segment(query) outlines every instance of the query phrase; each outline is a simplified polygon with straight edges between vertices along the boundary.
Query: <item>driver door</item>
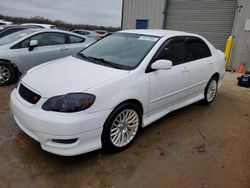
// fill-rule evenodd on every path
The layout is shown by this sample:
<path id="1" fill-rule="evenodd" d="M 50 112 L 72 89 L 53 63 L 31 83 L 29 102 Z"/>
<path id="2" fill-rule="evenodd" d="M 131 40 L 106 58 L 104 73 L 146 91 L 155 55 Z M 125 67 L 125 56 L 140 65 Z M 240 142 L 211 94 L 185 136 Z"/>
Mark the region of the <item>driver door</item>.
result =
<path id="1" fill-rule="evenodd" d="M 183 101 L 188 94 L 187 89 L 190 83 L 190 66 L 187 62 L 187 53 L 185 45 L 185 37 L 174 37 L 176 38 L 169 39 L 164 43 L 154 58 L 154 62 L 161 59 L 168 60 L 172 61 L 173 65 L 170 70 L 157 70 L 150 72 L 150 81 L 149 104 L 149 110 L 150 114 L 154 114 L 158 112 L 163 110 Z"/>
<path id="2" fill-rule="evenodd" d="M 16 61 L 20 66 L 22 70 L 27 70 L 37 65 L 53 60 L 67 56 L 71 54 L 70 48 L 69 47 L 67 43 L 66 45 L 66 36 L 64 33 L 50 32 L 44 32 L 46 33 L 41 33 L 33 36 L 25 40 L 20 43 L 20 48 L 18 49 L 12 49 L 13 57 L 16 57 Z M 38 42 L 38 46 L 34 47 L 33 50 L 29 51 L 29 44 L 31 40 L 37 40 Z"/>

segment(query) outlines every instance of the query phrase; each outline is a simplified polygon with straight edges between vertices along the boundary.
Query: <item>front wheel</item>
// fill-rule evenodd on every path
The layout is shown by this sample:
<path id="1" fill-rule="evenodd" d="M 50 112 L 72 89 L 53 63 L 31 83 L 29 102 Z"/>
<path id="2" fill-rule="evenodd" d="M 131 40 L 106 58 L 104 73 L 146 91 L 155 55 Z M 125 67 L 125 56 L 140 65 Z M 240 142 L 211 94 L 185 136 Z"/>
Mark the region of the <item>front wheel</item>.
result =
<path id="1" fill-rule="evenodd" d="M 217 94 L 218 88 L 218 81 L 217 79 L 213 77 L 214 78 L 211 78 L 207 85 L 207 86 L 205 90 L 205 94 L 204 92 L 205 97 L 201 102 L 203 103 L 201 104 L 208 105 L 213 102 L 213 101 L 215 98 Z"/>
<path id="2" fill-rule="evenodd" d="M 14 67 L 12 65 L 6 64 L 7 65 L 3 64 L 0 64 L 0 86 L 5 86 L 9 85 L 13 83 L 16 77 L 16 73 Z"/>
<path id="3" fill-rule="evenodd" d="M 102 135 L 102 146 L 104 150 L 112 152 L 118 152 L 123 150 L 133 143 L 138 133 L 139 129 L 141 125 L 141 112 L 140 110 L 136 105 L 128 103 L 129 104 L 124 104 L 120 106 L 115 109 L 114 110 L 108 118 L 104 126 L 103 132 Z"/>

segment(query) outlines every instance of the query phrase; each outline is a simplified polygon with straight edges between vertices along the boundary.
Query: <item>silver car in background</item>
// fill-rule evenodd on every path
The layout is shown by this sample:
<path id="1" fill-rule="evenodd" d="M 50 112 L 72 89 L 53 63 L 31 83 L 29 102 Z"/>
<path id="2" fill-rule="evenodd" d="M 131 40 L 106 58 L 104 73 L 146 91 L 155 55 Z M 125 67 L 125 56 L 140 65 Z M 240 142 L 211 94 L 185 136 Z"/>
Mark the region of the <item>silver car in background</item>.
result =
<path id="1" fill-rule="evenodd" d="M 100 40 L 102 37 L 103 36 L 98 33 L 94 31 L 88 30 L 84 30 L 78 29 L 76 30 L 71 31 L 78 34 L 79 34 L 86 37 L 91 38 L 95 40 Z"/>
<path id="2" fill-rule="evenodd" d="M 24 73 L 29 69 L 40 64 L 60 58 L 72 55 L 80 51 L 89 45 L 96 41 L 92 39 L 84 37 L 80 35 L 65 31 L 60 30 L 34 29 L 27 29 L 6 36 L 0 39 L 0 86 L 5 86 L 10 84 L 14 82 L 18 77 L 20 75 Z"/>

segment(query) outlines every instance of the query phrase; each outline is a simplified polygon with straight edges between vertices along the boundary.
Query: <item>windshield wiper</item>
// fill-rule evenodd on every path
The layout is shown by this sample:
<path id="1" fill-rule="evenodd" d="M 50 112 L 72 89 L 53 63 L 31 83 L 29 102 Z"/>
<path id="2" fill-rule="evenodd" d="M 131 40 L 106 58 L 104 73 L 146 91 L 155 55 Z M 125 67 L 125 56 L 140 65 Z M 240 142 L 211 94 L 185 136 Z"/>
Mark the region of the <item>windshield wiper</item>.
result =
<path id="1" fill-rule="evenodd" d="M 85 55 L 86 54 L 81 53 L 77 54 L 79 55 L 83 58 L 95 63 L 96 63 L 95 59 L 94 59 L 90 57 Z"/>
<path id="2" fill-rule="evenodd" d="M 91 57 L 87 57 L 90 58 L 99 62 L 103 64 L 106 64 L 118 69 L 121 69 L 121 66 L 117 64 L 110 62 L 102 58 Z"/>

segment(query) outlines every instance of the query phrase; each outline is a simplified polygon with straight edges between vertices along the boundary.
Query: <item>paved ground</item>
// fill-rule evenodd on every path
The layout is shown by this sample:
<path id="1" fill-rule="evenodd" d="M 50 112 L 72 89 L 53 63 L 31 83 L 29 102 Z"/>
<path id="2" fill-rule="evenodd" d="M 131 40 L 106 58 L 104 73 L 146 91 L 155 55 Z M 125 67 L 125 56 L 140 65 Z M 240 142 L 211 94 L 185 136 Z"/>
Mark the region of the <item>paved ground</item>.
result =
<path id="1" fill-rule="evenodd" d="M 41 150 L 38 143 L 26 136 L 16 125 L 9 113 L 8 107 L 10 90 L 15 86 L 0 88 L 0 187 L 78 187 L 146 187 L 170 187 L 213 188 L 220 187 L 231 188 L 250 188 L 250 89 L 236 87 L 236 75 L 228 73 L 224 84 L 220 90 L 214 103 L 209 108 L 195 104 L 172 113 L 143 130 L 132 147 L 123 152 L 111 155 L 99 151 L 75 157 L 61 157 L 53 155 Z"/>

